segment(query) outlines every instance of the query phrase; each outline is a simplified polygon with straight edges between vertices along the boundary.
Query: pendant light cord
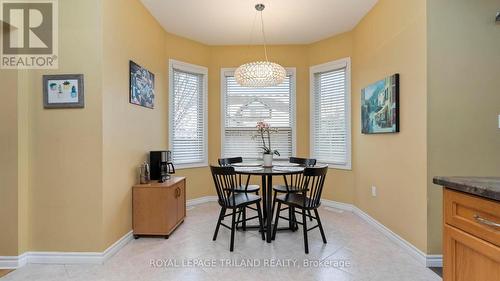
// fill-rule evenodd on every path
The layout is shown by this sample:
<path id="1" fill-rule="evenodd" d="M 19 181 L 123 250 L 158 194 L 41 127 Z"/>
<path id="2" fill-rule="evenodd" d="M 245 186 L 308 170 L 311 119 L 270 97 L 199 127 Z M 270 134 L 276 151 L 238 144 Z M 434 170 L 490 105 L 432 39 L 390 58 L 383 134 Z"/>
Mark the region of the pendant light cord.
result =
<path id="1" fill-rule="evenodd" d="M 267 51 L 267 45 L 265 33 L 264 24 L 263 15 L 263 11 L 260 11 L 261 25 L 261 29 L 263 38 L 264 48 L 265 58 L 268 63 L 269 59 L 268 61 Z"/>

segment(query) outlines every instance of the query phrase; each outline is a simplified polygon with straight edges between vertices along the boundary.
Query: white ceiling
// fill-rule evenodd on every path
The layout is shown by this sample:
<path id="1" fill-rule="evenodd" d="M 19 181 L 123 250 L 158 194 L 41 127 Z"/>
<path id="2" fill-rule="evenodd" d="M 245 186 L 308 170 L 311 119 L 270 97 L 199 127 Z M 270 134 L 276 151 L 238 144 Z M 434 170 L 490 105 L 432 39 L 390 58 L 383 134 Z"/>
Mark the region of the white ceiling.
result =
<path id="1" fill-rule="evenodd" d="M 352 29 L 375 4 L 378 0 L 141 0 L 154 17 L 158 20 L 166 31 L 210 45 L 260 44 L 262 40 L 260 34 L 260 21 L 256 21 L 252 41 L 250 36 L 256 12 L 254 8 L 255 4 L 262 3 L 266 5 L 263 15 L 267 40 L 269 44 L 305 44 L 314 42 Z"/>

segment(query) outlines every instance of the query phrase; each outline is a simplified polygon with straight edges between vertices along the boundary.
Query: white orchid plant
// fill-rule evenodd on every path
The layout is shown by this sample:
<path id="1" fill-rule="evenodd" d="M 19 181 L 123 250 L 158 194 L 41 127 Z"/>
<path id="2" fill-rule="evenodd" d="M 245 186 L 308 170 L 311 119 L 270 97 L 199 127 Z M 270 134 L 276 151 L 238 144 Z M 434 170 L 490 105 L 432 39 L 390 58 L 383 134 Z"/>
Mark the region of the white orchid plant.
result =
<path id="1" fill-rule="evenodd" d="M 262 141 L 262 146 L 258 148 L 264 149 L 263 150 L 263 154 L 268 154 L 280 156 L 280 153 L 276 150 L 272 150 L 271 145 L 271 133 L 279 132 L 277 128 L 271 128 L 270 124 L 263 121 L 259 121 L 256 126 L 258 135 L 254 136 L 255 138 L 259 137 Z M 267 146 L 266 142 L 266 138 L 267 138 L 268 144 Z"/>

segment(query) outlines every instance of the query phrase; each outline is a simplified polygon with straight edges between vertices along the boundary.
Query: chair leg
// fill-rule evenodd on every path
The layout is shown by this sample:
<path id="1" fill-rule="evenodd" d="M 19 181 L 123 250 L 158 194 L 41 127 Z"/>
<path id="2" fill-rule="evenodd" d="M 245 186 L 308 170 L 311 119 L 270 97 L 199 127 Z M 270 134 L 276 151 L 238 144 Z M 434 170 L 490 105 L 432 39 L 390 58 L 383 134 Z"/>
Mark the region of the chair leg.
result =
<path id="1" fill-rule="evenodd" d="M 307 210 L 309 217 L 310 221 L 313 221 L 313 216 L 312 218 L 311 211 L 309 210 Z"/>
<path id="2" fill-rule="evenodd" d="M 274 192 L 273 198 L 272 209 L 272 213 L 271 217 L 273 216 L 275 211 L 276 203 L 277 192 L 275 190 Z"/>
<path id="3" fill-rule="evenodd" d="M 224 208 L 221 208 L 220 213 L 216 227 L 213 238 L 213 241 L 215 241 L 217 237 L 221 222 L 222 221 L 226 211 L 226 208 L 222 207 Z"/>
<path id="4" fill-rule="evenodd" d="M 265 240 L 265 236 L 263 224 L 262 213 L 260 205 L 260 202 L 259 202 L 255 205 L 257 205 L 257 210 L 259 222 L 259 231 L 261 232 L 262 240 Z"/>
<path id="5" fill-rule="evenodd" d="M 307 226 L 306 211 L 305 209 L 302 209 L 302 217 L 303 223 L 304 241 L 305 253 L 307 254 L 309 253 L 308 244 Z"/>
<path id="6" fill-rule="evenodd" d="M 233 209 L 232 217 L 231 232 L 230 249 L 231 253 L 233 251 L 234 247 L 234 239 L 236 224 L 236 209 Z"/>
<path id="7" fill-rule="evenodd" d="M 322 238 L 323 242 L 326 244 L 327 242 L 326 238 L 322 225 L 319 215 L 319 214 L 317 209 L 314 209 L 315 214 L 320 231 Z"/>
<path id="8" fill-rule="evenodd" d="M 289 223 L 289 227 L 293 232 L 295 228 L 295 224 L 293 218 L 293 214 L 294 210 L 293 208 L 289 206 L 288 211 Z"/>
<path id="9" fill-rule="evenodd" d="M 281 204 L 282 203 L 278 202 L 278 205 L 276 213 L 274 229 L 273 230 L 272 236 L 272 240 L 275 240 L 277 229 L 278 227 L 279 217 L 281 209 Z"/>
<path id="10" fill-rule="evenodd" d="M 246 207 L 243 207 L 242 210 L 242 227 L 243 231 L 246 231 Z"/>
<path id="11" fill-rule="evenodd" d="M 238 214 L 237 220 L 235 221 L 240 221 L 241 217 L 242 209 L 238 209 L 240 212 Z M 238 227 L 238 223 L 237 222 L 236 227 Z"/>
<path id="12" fill-rule="evenodd" d="M 298 226 L 296 222 L 297 220 L 295 212 L 295 208 L 294 207 L 290 207 L 291 216 L 293 223 L 293 229 L 294 231 L 298 230 Z"/>

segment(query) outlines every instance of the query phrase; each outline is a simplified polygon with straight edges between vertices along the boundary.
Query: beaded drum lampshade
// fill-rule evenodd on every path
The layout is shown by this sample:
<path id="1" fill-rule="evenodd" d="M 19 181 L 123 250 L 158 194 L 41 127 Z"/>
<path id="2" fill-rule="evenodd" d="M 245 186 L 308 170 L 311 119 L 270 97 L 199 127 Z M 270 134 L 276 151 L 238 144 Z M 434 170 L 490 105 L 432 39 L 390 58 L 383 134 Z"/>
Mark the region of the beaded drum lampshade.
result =
<path id="1" fill-rule="evenodd" d="M 255 9 L 260 13 L 262 34 L 264 42 L 264 49 L 265 61 L 257 61 L 244 64 L 237 68 L 234 75 L 236 80 L 241 86 L 250 87 L 266 87 L 279 85 L 283 82 L 286 76 L 286 70 L 279 64 L 269 61 L 267 55 L 266 39 L 264 29 L 264 23 L 262 13 L 265 7 L 263 4 L 256 4 Z"/>

